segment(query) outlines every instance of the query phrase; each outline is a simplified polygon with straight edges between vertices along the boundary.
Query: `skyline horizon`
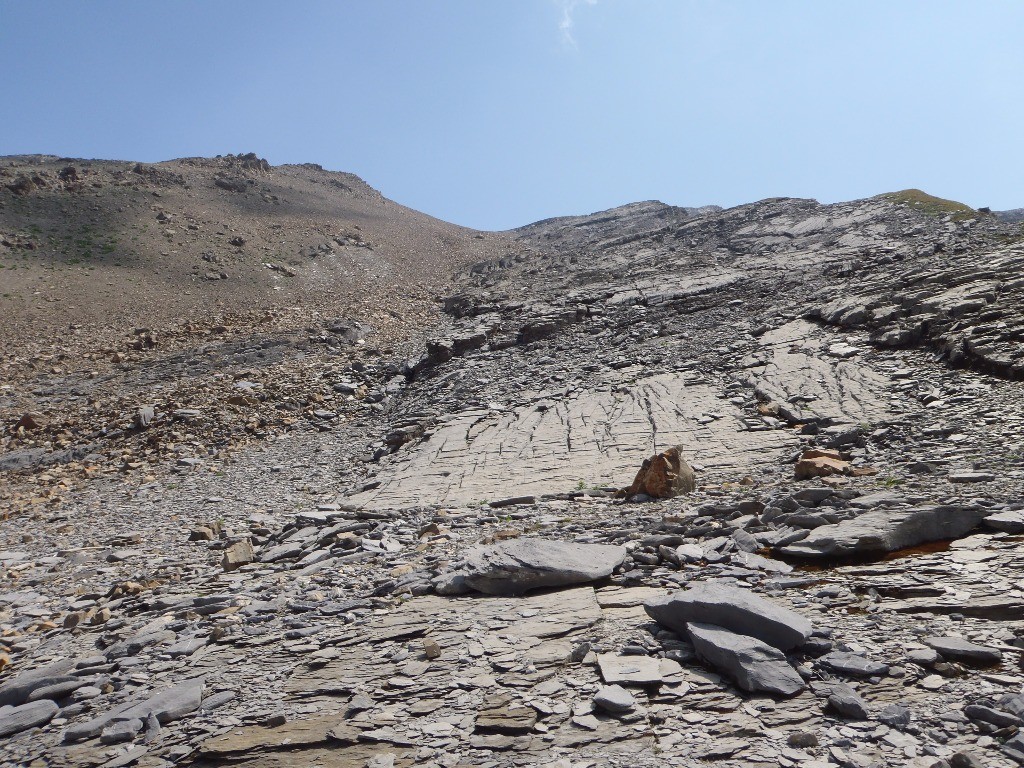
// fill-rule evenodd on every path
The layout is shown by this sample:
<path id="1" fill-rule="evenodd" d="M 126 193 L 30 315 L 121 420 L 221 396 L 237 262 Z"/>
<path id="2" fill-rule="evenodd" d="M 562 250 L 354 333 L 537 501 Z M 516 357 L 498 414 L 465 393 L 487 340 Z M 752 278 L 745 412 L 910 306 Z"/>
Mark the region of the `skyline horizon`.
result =
<path id="1" fill-rule="evenodd" d="M 590 216 L 641 203 L 658 203 L 677 208 L 694 208 L 717 207 L 724 211 L 775 199 L 810 200 L 824 206 L 855 202 L 898 192 L 918 191 L 939 199 L 967 205 L 976 210 L 987 208 L 994 213 L 1024 211 L 1024 205 L 1005 208 L 972 204 L 954 197 L 935 196 L 926 189 L 911 187 L 898 190 L 886 190 L 861 197 L 830 200 L 789 195 L 774 195 L 727 205 L 711 202 L 675 203 L 654 197 L 629 200 L 593 210 L 556 214 L 502 229 L 480 229 L 458 221 L 446 219 L 390 196 L 387 191 L 360 175 L 344 169 L 328 167 L 315 161 L 275 163 L 258 152 L 223 153 L 216 155 L 186 155 L 158 160 L 147 160 L 135 158 L 79 157 L 49 153 L 20 153 L 0 155 L 0 158 L 27 157 L 39 157 L 82 162 L 115 162 L 156 164 L 191 159 L 209 159 L 231 155 L 254 154 L 268 161 L 272 167 L 314 165 L 327 172 L 355 175 L 390 201 L 448 223 L 482 232 L 506 232 L 531 226 L 540 223 L 558 219 Z"/>
<path id="2" fill-rule="evenodd" d="M 778 196 L 837 202 L 910 188 L 975 206 L 1007 211 L 1023 205 L 1024 158 L 1013 151 L 1024 123 L 1024 50 L 1014 32 L 1024 26 L 1024 4 L 1006 0 L 971 6 L 946 0 L 866 1 L 853 5 L 784 0 L 762 5 L 733 0 L 529 0 L 489 3 L 455 0 L 437 4 L 311 0 L 298 9 L 270 0 L 181 0 L 165 5 L 112 0 L 97 5 L 65 0 L 0 0 L 0 67 L 9 74 L 0 87 L 0 100 L 11 117 L 0 125 L 0 154 L 38 153 L 154 162 L 185 156 L 212 156 L 248 148 L 275 164 L 311 162 L 358 175 L 403 204 L 464 226 L 498 232 L 531 221 L 653 198 L 675 205 L 733 205 Z"/>

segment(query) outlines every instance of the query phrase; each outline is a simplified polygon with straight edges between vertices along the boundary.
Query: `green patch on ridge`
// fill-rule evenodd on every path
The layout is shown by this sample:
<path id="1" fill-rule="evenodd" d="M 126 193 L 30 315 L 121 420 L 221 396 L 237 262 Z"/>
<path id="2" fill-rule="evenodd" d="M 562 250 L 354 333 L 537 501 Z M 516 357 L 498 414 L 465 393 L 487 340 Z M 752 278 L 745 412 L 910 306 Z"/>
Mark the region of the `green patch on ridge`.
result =
<path id="1" fill-rule="evenodd" d="M 924 214 L 934 216 L 952 215 L 955 220 L 960 220 L 977 217 L 977 213 L 974 209 L 960 202 L 944 199 L 930 195 L 918 189 L 909 189 L 885 194 L 879 196 L 895 203 L 905 205 Z"/>

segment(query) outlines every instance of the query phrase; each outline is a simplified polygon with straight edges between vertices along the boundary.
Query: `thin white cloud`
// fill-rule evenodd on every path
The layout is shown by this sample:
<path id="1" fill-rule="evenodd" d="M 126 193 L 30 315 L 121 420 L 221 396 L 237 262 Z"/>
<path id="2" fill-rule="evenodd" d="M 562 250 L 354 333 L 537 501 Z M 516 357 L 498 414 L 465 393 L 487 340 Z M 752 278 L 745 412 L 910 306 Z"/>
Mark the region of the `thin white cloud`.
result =
<path id="1" fill-rule="evenodd" d="M 559 29 L 562 35 L 562 40 L 564 44 L 574 49 L 579 48 L 573 32 L 574 24 L 574 14 L 577 8 L 582 5 L 596 5 L 597 0 L 556 0 L 562 9 L 562 15 L 559 25 Z"/>

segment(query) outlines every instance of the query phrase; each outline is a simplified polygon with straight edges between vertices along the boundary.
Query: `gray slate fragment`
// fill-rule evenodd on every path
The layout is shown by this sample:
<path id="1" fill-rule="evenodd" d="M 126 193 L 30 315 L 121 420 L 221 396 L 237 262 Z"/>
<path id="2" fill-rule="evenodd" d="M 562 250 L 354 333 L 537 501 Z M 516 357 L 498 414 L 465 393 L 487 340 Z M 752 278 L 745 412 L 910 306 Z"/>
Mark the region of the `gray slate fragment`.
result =
<path id="1" fill-rule="evenodd" d="M 840 673 L 852 676 L 865 677 L 881 676 L 888 674 L 890 667 L 885 664 L 871 660 L 858 654 L 840 651 L 834 651 L 820 658 L 819 663 L 827 668 Z"/>
<path id="2" fill-rule="evenodd" d="M 989 482 L 995 479 L 995 474 L 988 472 L 982 472 L 977 471 L 973 472 L 961 472 L 948 475 L 949 482 L 964 484 L 968 483 Z"/>
<path id="3" fill-rule="evenodd" d="M 810 621 L 796 612 L 761 597 L 745 589 L 714 583 L 699 583 L 688 589 L 648 600 L 644 605 L 646 613 L 660 624 L 681 634 L 687 630 L 687 623 L 694 622 L 716 625 L 737 633 L 756 638 L 780 650 L 787 650 L 803 644 L 811 635 L 813 628 Z"/>
<path id="4" fill-rule="evenodd" d="M 787 574 L 793 572 L 793 567 L 787 563 L 762 556 L 755 553 L 742 552 L 732 553 L 730 560 L 733 564 L 738 565 L 754 570 L 762 570 L 770 573 Z"/>
<path id="5" fill-rule="evenodd" d="M 149 748 L 141 745 L 137 745 L 130 748 L 122 754 L 102 764 L 101 768 L 120 768 L 131 765 L 139 760 L 149 752 Z"/>
<path id="6" fill-rule="evenodd" d="M 526 538 L 506 541 L 492 546 L 472 548 L 467 555 L 465 562 L 465 582 L 470 588 L 487 594 L 502 595 L 520 594 L 534 589 L 563 586 L 594 581 L 609 576 L 626 557 L 626 549 L 621 546 L 590 544 Z"/>
<path id="7" fill-rule="evenodd" d="M 804 681 L 779 650 L 755 638 L 734 633 L 722 627 L 698 622 L 691 622 L 688 626 L 689 635 L 698 657 L 730 675 L 743 690 L 754 692 L 764 692 L 788 696 L 794 695 L 804 688 Z"/>
<path id="8" fill-rule="evenodd" d="M 840 684 L 833 687 L 827 699 L 829 707 L 842 716 L 853 719 L 867 719 L 869 714 L 866 702 L 858 695 L 856 691 L 846 684 Z"/>
<path id="9" fill-rule="evenodd" d="M 933 541 L 958 538 L 972 530 L 990 513 L 983 507 L 949 505 L 921 507 L 909 509 L 873 509 L 855 518 L 816 528 L 803 540 L 780 548 L 782 553 L 791 556 L 812 558 L 823 557 L 839 557 L 857 554 L 882 554 Z"/>
<path id="10" fill-rule="evenodd" d="M 975 754 L 967 752 L 960 751 L 953 754 L 948 761 L 950 768 L 986 768 L 986 764 Z"/>
<path id="11" fill-rule="evenodd" d="M 53 701 L 44 699 L 17 706 L 8 706 L 0 707 L 0 738 L 4 738 L 28 729 L 48 723 L 60 709 Z"/>
<path id="12" fill-rule="evenodd" d="M 133 740 L 138 733 L 143 729 L 143 720 L 136 718 L 124 720 L 114 720 L 104 727 L 100 735 L 100 741 L 104 744 L 115 744 Z"/>
<path id="13" fill-rule="evenodd" d="M 982 705 L 976 704 L 969 704 L 964 707 L 963 711 L 965 716 L 971 720 L 985 722 L 1000 728 L 1012 726 L 1019 726 L 1021 722 L 1020 718 L 1013 714 Z"/>
<path id="14" fill-rule="evenodd" d="M 1011 693 L 1000 697 L 997 701 L 997 707 L 1001 710 L 1010 712 L 1024 720 L 1024 694 L 1018 693 Z"/>
<path id="15" fill-rule="evenodd" d="M 206 698 L 201 701 L 200 709 L 204 712 L 209 712 L 233 700 L 237 696 L 237 692 L 233 690 L 225 690 L 212 695 Z"/>
<path id="16" fill-rule="evenodd" d="M 1004 742 L 1000 748 L 1004 755 L 1010 758 L 1020 765 L 1024 765 L 1024 732 L 1018 732 L 1016 735 Z"/>
<path id="17" fill-rule="evenodd" d="M 886 706 L 878 715 L 879 721 L 893 728 L 902 730 L 908 726 L 912 719 L 912 713 L 909 707 L 900 703 L 895 703 Z"/>
<path id="18" fill-rule="evenodd" d="M 636 703 L 632 694 L 624 688 L 618 685 L 609 685 L 601 688 L 594 697 L 593 702 L 599 708 L 611 713 L 622 713 L 630 711 L 634 708 Z"/>

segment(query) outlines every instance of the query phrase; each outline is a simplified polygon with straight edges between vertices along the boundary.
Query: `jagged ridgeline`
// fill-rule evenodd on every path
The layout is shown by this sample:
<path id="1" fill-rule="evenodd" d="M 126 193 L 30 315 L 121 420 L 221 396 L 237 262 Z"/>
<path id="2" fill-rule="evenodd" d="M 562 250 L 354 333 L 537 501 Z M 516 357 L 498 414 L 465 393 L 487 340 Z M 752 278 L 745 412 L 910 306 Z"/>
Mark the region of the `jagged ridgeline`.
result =
<path id="1" fill-rule="evenodd" d="M 643 202 L 493 234 L 447 224 L 388 200 L 356 177 L 311 165 L 273 166 L 251 154 L 145 164 L 35 156 L 0 159 L 0 506 L 0 763 L 57 766 L 664 766 L 1010 766 L 1024 763 L 1020 533 L 1024 533 L 1022 233 L 1020 211 L 990 212 L 909 189 L 836 205 L 780 197 L 728 209 Z"/>

